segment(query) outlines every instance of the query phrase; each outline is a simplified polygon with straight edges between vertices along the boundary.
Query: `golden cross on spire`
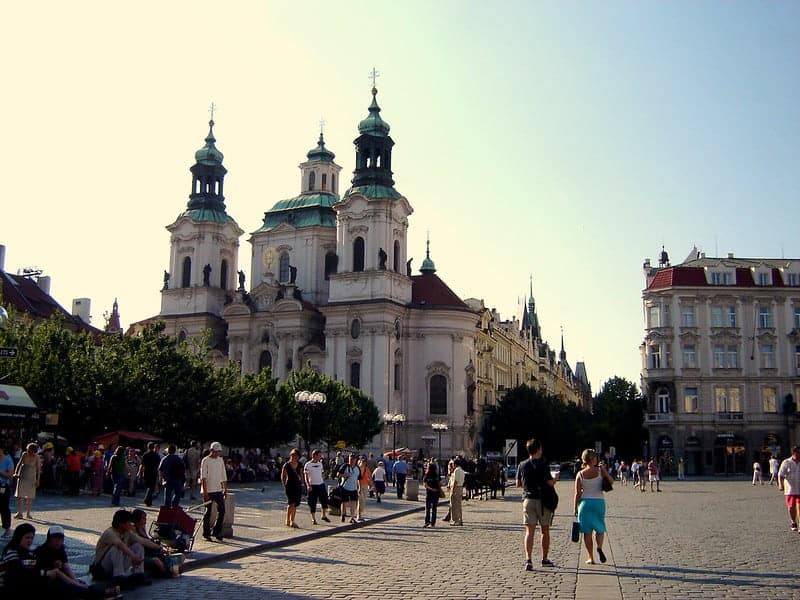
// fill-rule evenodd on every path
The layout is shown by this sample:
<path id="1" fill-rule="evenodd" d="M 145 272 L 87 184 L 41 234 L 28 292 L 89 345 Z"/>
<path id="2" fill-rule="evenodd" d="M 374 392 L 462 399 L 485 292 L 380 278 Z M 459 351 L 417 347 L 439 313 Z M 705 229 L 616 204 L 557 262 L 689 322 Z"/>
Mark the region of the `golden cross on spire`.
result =
<path id="1" fill-rule="evenodd" d="M 211 119 L 213 122 L 214 117 L 214 113 L 216 108 L 215 102 L 214 104 L 213 100 L 210 106 L 209 111 L 211 115 Z"/>
<path id="2" fill-rule="evenodd" d="M 380 75 L 380 73 L 374 68 L 373 68 L 370 74 L 370 78 L 372 79 L 373 84 L 373 88 L 377 87 L 376 86 L 376 80 Z"/>

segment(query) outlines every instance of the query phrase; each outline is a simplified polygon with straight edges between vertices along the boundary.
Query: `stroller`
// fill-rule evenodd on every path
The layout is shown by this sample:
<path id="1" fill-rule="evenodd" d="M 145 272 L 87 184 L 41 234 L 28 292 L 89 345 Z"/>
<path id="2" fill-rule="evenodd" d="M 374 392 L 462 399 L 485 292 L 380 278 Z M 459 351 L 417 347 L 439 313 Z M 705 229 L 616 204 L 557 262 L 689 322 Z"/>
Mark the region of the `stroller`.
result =
<path id="1" fill-rule="evenodd" d="M 200 516 L 193 516 L 189 513 L 197 513 L 206 507 L 210 501 L 184 510 L 182 507 L 161 506 L 156 520 L 150 524 L 150 536 L 178 552 L 190 551 L 194 543 L 200 520 Z"/>

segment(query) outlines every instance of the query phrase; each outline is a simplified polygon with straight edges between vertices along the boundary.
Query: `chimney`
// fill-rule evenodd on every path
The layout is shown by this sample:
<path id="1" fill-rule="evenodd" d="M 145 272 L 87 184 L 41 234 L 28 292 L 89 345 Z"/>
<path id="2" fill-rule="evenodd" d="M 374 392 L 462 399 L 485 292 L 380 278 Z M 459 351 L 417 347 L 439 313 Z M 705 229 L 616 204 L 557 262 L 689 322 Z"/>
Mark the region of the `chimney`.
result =
<path id="1" fill-rule="evenodd" d="M 37 285 L 45 294 L 50 295 L 51 283 L 51 276 L 39 276 L 37 279 Z"/>
<path id="2" fill-rule="evenodd" d="M 734 258 L 734 254 L 733 252 L 729 252 L 727 255 L 728 260 L 729 259 L 733 259 Z"/>
<path id="3" fill-rule="evenodd" d="M 91 321 L 91 317 L 90 313 L 91 309 L 91 299 L 87 298 L 77 298 L 72 300 L 72 315 L 78 317 L 88 325 Z"/>
<path id="4" fill-rule="evenodd" d="M 0 271 L 4 271 L 5 269 L 5 259 L 6 249 L 5 245 L 0 244 Z"/>

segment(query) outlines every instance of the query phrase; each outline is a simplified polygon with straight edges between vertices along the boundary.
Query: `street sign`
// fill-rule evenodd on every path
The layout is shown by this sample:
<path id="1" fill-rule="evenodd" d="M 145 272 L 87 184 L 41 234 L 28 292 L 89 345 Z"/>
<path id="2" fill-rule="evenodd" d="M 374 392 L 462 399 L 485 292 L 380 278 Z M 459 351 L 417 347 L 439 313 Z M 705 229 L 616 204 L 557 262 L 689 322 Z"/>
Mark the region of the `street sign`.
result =
<path id="1" fill-rule="evenodd" d="M 508 456 L 514 449 L 516 445 L 517 441 L 517 440 L 513 439 L 506 439 L 505 442 L 505 455 Z"/>
<path id="2" fill-rule="evenodd" d="M 16 347 L 0 347 L 0 358 L 16 358 L 18 350 Z"/>

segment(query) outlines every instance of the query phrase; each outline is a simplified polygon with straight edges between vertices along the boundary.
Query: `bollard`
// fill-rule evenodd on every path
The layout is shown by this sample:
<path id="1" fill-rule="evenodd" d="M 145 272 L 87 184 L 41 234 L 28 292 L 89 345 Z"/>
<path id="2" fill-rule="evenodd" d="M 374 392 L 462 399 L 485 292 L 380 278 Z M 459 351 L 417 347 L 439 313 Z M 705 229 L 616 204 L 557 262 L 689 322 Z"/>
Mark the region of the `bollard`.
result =
<path id="1" fill-rule="evenodd" d="M 415 479 L 410 478 L 406 480 L 405 487 L 405 497 L 407 500 L 418 501 L 419 499 L 419 482 Z"/>

